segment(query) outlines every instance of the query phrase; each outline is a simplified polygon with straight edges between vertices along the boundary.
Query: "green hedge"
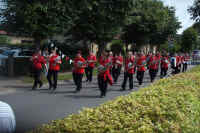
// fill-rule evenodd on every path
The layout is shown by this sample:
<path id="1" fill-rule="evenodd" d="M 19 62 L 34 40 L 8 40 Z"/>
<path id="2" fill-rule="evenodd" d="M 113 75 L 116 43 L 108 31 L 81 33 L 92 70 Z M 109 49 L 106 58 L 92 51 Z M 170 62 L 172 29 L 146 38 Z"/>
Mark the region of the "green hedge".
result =
<path id="1" fill-rule="evenodd" d="M 110 101 L 105 103 L 98 107 L 94 108 L 86 108 L 82 110 L 79 114 L 74 114 L 67 117 L 61 120 L 52 121 L 49 125 L 43 125 L 43 126 L 30 132 L 31 133 L 199 133 L 200 131 L 200 67 L 198 66 L 189 72 L 181 74 L 165 79 L 160 80 L 149 86 L 139 90 L 141 91 L 134 92 L 126 96 L 122 96 Z"/>

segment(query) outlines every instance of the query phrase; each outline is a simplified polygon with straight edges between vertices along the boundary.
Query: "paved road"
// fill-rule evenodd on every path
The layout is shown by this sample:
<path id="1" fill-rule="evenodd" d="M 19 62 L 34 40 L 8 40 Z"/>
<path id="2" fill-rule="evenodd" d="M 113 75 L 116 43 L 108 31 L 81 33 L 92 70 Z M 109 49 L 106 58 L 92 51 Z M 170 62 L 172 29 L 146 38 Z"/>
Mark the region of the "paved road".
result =
<path id="1" fill-rule="evenodd" d="M 10 87 L 17 89 L 12 93 L 4 93 L 0 95 L 0 100 L 6 102 L 12 106 L 14 110 L 16 116 L 17 124 L 17 128 L 16 133 L 23 133 L 32 129 L 45 123 L 49 123 L 51 120 L 55 120 L 66 116 L 73 113 L 76 113 L 85 107 L 94 107 L 118 96 L 122 95 L 126 95 L 131 92 L 128 90 L 123 92 L 119 91 L 121 88 L 121 83 L 123 79 L 123 75 L 121 75 L 119 79 L 119 83 L 108 87 L 108 92 L 106 98 L 99 98 L 100 93 L 97 87 L 97 81 L 95 80 L 91 84 L 83 82 L 83 88 L 81 92 L 76 94 L 74 93 L 75 87 L 71 81 L 66 81 L 58 84 L 58 88 L 55 94 L 50 93 L 46 88 L 49 86 L 45 86 L 41 89 L 36 91 L 31 91 L 31 85 L 25 86 L 18 84 L 14 86 L 10 85 Z M 131 90 L 136 92 L 139 88 L 150 84 L 149 80 L 149 76 L 146 71 L 144 79 L 144 84 L 140 87 L 134 77 L 134 90 Z M 156 77 L 159 79 L 159 76 Z M 8 86 L 9 89 L 9 83 Z M 7 82 L 9 81 L 4 81 Z M 127 87 L 128 89 L 128 84 Z"/>

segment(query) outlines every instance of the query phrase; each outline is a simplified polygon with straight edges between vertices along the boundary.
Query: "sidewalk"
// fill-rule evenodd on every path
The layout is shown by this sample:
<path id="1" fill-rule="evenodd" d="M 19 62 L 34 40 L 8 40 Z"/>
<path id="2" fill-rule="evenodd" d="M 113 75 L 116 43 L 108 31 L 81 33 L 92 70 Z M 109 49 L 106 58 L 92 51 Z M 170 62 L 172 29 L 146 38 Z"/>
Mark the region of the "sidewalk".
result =
<path id="1" fill-rule="evenodd" d="M 11 78 L 3 76 L 0 76 L 0 95 L 12 93 L 14 93 L 18 91 L 24 91 L 22 90 L 27 89 L 31 87 L 31 84 L 26 84 L 22 83 L 21 79 L 19 78 Z"/>

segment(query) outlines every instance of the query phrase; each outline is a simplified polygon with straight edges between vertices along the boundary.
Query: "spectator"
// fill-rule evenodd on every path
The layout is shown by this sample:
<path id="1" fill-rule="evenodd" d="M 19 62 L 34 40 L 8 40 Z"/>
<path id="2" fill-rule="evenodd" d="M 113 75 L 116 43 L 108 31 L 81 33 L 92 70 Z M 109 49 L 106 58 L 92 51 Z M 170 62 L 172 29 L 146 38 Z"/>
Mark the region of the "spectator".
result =
<path id="1" fill-rule="evenodd" d="M 0 102 L 0 133 L 13 133 L 15 132 L 16 124 L 15 117 L 14 113 L 12 109 L 8 104 L 1 101 Z"/>

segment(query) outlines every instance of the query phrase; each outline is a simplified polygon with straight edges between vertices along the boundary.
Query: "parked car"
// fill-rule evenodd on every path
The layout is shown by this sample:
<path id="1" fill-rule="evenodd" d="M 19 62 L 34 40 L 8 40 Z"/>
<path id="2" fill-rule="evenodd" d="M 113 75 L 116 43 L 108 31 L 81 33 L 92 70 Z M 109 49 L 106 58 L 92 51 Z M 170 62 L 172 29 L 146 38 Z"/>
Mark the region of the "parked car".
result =
<path id="1" fill-rule="evenodd" d="M 7 50 L 11 49 L 10 48 L 6 47 L 0 47 L 0 54 Z"/>
<path id="2" fill-rule="evenodd" d="M 9 55 L 13 55 L 14 58 L 24 58 L 25 57 L 30 58 L 33 54 L 34 52 L 30 50 L 25 50 L 17 49 L 14 49 L 10 50 L 6 50 L 2 53 L 0 55 L 0 66 L 2 66 L 5 62 L 5 61 L 8 57 Z"/>

